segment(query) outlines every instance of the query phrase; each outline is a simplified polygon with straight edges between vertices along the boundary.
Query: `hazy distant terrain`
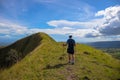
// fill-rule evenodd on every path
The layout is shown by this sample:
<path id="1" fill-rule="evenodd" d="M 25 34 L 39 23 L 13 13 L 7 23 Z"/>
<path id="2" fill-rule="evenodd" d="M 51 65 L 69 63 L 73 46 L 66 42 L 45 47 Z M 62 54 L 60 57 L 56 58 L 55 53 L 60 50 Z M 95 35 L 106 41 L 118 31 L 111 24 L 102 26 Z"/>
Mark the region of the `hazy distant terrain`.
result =
<path id="1" fill-rule="evenodd" d="M 87 44 L 94 47 L 99 48 L 120 48 L 120 41 L 100 41 L 102 42 L 97 42 L 85 43 Z"/>
<path id="2" fill-rule="evenodd" d="M 118 59 L 120 59 L 120 48 L 101 48 L 101 50 L 107 53 L 108 53 L 114 57 Z"/>
<path id="3" fill-rule="evenodd" d="M 107 53 L 108 53 L 114 57 L 118 59 L 120 59 L 120 41 L 104 41 L 100 42 L 95 42 L 87 43 L 87 45 L 89 45 L 101 50 Z"/>

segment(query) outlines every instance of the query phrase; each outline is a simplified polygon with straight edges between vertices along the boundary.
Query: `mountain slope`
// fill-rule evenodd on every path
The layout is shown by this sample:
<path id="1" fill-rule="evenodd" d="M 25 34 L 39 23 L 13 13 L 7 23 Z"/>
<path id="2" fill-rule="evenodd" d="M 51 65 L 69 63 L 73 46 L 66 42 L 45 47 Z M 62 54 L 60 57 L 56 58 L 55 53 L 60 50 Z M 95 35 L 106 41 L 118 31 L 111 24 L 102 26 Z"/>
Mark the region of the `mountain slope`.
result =
<path id="1" fill-rule="evenodd" d="M 47 36 L 48 40 L 55 41 L 48 36 L 46 35 L 48 34 L 38 33 L 36 34 L 34 34 L 25 38 L 21 39 L 10 45 L 4 48 L 0 48 L 0 66 L 3 67 L 7 67 L 12 65 L 13 64 L 15 63 L 12 61 L 16 61 L 8 58 L 12 57 L 17 59 L 15 60 L 19 60 L 23 58 L 32 51 L 38 46 L 40 46 L 42 42 L 41 42 L 43 38 L 43 36 Z M 14 63 L 11 63 L 12 62 Z"/>
<path id="2" fill-rule="evenodd" d="M 29 53 L 31 54 L 26 55 L 22 60 L 11 67 L 6 69 L 3 71 L 1 71 L 0 76 L 1 80 L 8 80 L 6 79 L 13 80 L 115 80 L 120 79 L 120 61 L 113 58 L 109 55 L 99 50 L 97 50 L 89 46 L 81 44 L 78 44 L 77 43 L 75 52 L 76 50 L 75 56 L 76 54 L 76 60 L 75 65 L 73 65 L 67 64 L 67 58 L 66 47 L 62 47 L 62 43 L 58 43 L 56 42 L 47 35 L 43 33 L 36 33 L 38 34 L 42 37 L 36 37 L 38 38 L 42 38 L 39 45 L 35 47 L 36 48 Z"/>

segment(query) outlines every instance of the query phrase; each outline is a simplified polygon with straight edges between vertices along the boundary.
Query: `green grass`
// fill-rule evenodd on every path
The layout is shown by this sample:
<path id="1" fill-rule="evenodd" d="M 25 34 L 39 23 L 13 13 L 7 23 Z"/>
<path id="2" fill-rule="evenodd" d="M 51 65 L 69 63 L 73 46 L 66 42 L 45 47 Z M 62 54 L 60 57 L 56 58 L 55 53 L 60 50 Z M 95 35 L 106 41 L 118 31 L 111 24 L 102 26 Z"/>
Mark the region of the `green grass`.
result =
<path id="1" fill-rule="evenodd" d="M 83 79 L 88 78 L 91 80 L 115 80 L 120 79 L 120 61 L 113 58 L 109 55 L 101 51 L 86 45 L 82 44 L 77 44 L 75 50 L 76 51 L 75 55 L 76 59 L 75 61 L 75 65 L 66 64 L 68 63 L 66 49 L 65 47 L 62 47 L 62 43 L 58 43 L 56 42 L 47 35 L 43 33 L 39 33 L 40 36 L 42 37 L 41 44 L 38 46 L 24 58 L 22 60 L 11 67 L 4 70 L 0 72 L 0 80 L 39 80 L 85 80 Z M 88 54 L 85 53 L 87 52 Z"/>
<path id="2" fill-rule="evenodd" d="M 102 48 L 101 50 L 111 55 L 115 58 L 120 60 L 120 49 L 118 48 Z"/>

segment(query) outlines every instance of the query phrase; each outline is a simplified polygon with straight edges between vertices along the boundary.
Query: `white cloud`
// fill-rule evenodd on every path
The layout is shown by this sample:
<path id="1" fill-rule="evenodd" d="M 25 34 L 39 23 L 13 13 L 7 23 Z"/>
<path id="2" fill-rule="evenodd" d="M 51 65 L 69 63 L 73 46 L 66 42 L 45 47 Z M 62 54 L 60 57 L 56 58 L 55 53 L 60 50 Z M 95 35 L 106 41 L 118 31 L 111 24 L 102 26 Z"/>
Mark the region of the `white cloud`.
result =
<path id="1" fill-rule="evenodd" d="M 82 29 L 94 27 L 96 22 L 98 21 L 96 20 L 95 22 L 94 20 L 87 22 L 83 22 L 75 21 L 61 20 L 53 20 L 46 23 L 50 26 L 53 26 L 57 28 L 57 27 L 61 28 L 59 27 L 64 27 L 68 26 L 67 27 L 77 28 L 81 29 L 80 28 Z"/>
<path id="2" fill-rule="evenodd" d="M 0 34 L 9 34 L 7 35 L 12 34 L 10 35 L 22 34 L 26 33 L 28 29 L 26 29 L 28 28 L 14 23 L 8 22 L 0 22 Z"/>
<path id="3" fill-rule="evenodd" d="M 101 21 L 102 22 L 104 21 L 101 19 L 96 19 L 86 22 L 73 21 L 63 20 L 53 20 L 46 23 L 50 26 L 54 26 L 55 28 L 52 32 L 51 30 L 52 34 L 54 32 L 57 34 L 71 34 L 77 37 L 79 36 L 80 37 L 97 37 L 101 35 L 102 35 L 97 29 L 96 27 L 99 25 L 101 25 Z M 66 26 L 68 27 L 65 27 Z"/>
<path id="4" fill-rule="evenodd" d="M 99 24 L 97 28 L 102 34 L 107 35 L 120 35 L 120 6 L 115 6 L 113 7 L 109 7 L 104 10 L 100 11 L 99 10 L 96 14 L 96 16 L 104 16 L 100 19 L 104 21 L 102 23 L 100 26 Z"/>
<path id="5" fill-rule="evenodd" d="M 103 17 L 90 20 L 91 21 L 83 22 L 76 21 L 60 20 L 54 20 L 47 22 L 48 25 L 53 26 L 56 28 L 65 28 L 67 25 L 68 30 L 69 28 L 73 28 L 73 30 L 71 32 L 66 29 L 66 31 L 67 31 L 75 35 L 75 36 L 86 37 L 95 37 L 107 35 L 106 36 L 116 35 L 120 35 L 120 6 L 112 6 L 114 7 L 109 7 L 104 10 L 100 11 L 99 11 L 94 15 L 97 16 L 103 16 Z"/>
<path id="6" fill-rule="evenodd" d="M 114 40 L 119 41 L 120 41 L 120 35 L 117 35 L 114 39 Z"/>
<path id="7" fill-rule="evenodd" d="M 83 22 L 77 21 L 61 20 L 52 20 L 46 23 L 50 26 L 52 26 L 55 28 L 51 29 L 45 29 L 35 28 L 31 28 L 31 29 L 25 26 L 22 26 L 18 24 L 16 24 L 12 22 L 6 21 L 0 22 L 0 34 L 11 35 L 17 35 L 26 34 L 30 34 L 38 32 L 44 32 L 50 34 L 59 34 L 63 35 L 67 34 L 71 34 L 76 37 L 86 38 L 90 38 L 94 37 L 106 40 L 112 40 L 112 39 L 120 40 L 120 35 L 119 37 L 120 33 L 120 6 L 116 6 L 112 7 L 109 7 L 104 10 L 100 11 L 99 11 L 95 14 L 96 18 L 97 19 L 93 19 L 89 21 Z M 115 36 L 113 39 L 113 34 Z M 106 37 L 107 39 L 104 38 Z M 99 17 L 100 16 L 102 17 Z"/>
<path id="8" fill-rule="evenodd" d="M 75 28 L 67 27 L 64 27 L 62 28 L 66 30 L 73 29 Z"/>
<path id="9" fill-rule="evenodd" d="M 80 38 L 85 37 L 89 37 L 86 35 L 91 34 L 92 38 L 93 37 L 100 35 L 102 35 L 100 33 L 93 29 L 73 29 L 61 28 L 47 29 L 39 29 L 35 28 L 37 29 L 29 29 L 29 33 L 30 32 L 29 34 L 38 32 L 44 32 L 50 34 L 56 34 L 67 35 L 65 34 L 69 35 L 70 34 L 74 36 L 75 37 L 82 37 Z"/>

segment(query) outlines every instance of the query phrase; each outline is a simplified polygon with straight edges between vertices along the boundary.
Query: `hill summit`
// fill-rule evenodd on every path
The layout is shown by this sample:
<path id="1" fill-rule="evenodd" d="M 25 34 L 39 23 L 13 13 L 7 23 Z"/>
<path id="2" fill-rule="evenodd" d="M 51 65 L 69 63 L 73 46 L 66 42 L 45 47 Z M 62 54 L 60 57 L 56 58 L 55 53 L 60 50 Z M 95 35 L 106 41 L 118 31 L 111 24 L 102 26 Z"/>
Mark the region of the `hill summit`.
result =
<path id="1" fill-rule="evenodd" d="M 1 56 L 0 59 L 0 66 L 3 67 L 8 67 L 12 65 L 23 58 L 28 54 L 34 50 L 36 47 L 41 45 L 42 41 L 46 40 L 50 41 L 49 40 L 52 42 L 55 42 L 53 39 L 46 34 L 44 33 L 37 33 L 35 34 L 34 34 L 19 40 L 12 44 L 4 48 L 1 48 L 0 51 Z"/>
<path id="2" fill-rule="evenodd" d="M 71 65 L 66 62 L 68 62 L 67 58 L 68 58 L 66 51 L 66 47 L 64 47 L 63 48 L 62 43 L 57 42 L 54 40 L 48 35 L 44 33 L 36 33 L 20 40 L 4 48 L 1 48 L 0 51 L 0 63 L 1 67 L 0 76 L 1 80 L 8 80 L 6 79 L 13 80 L 119 80 L 120 78 L 120 61 L 114 58 L 108 54 L 89 46 L 82 44 L 77 44 L 75 50 L 75 57 L 76 55 L 75 65 Z M 3 71 L 2 68 L 5 68 Z"/>

